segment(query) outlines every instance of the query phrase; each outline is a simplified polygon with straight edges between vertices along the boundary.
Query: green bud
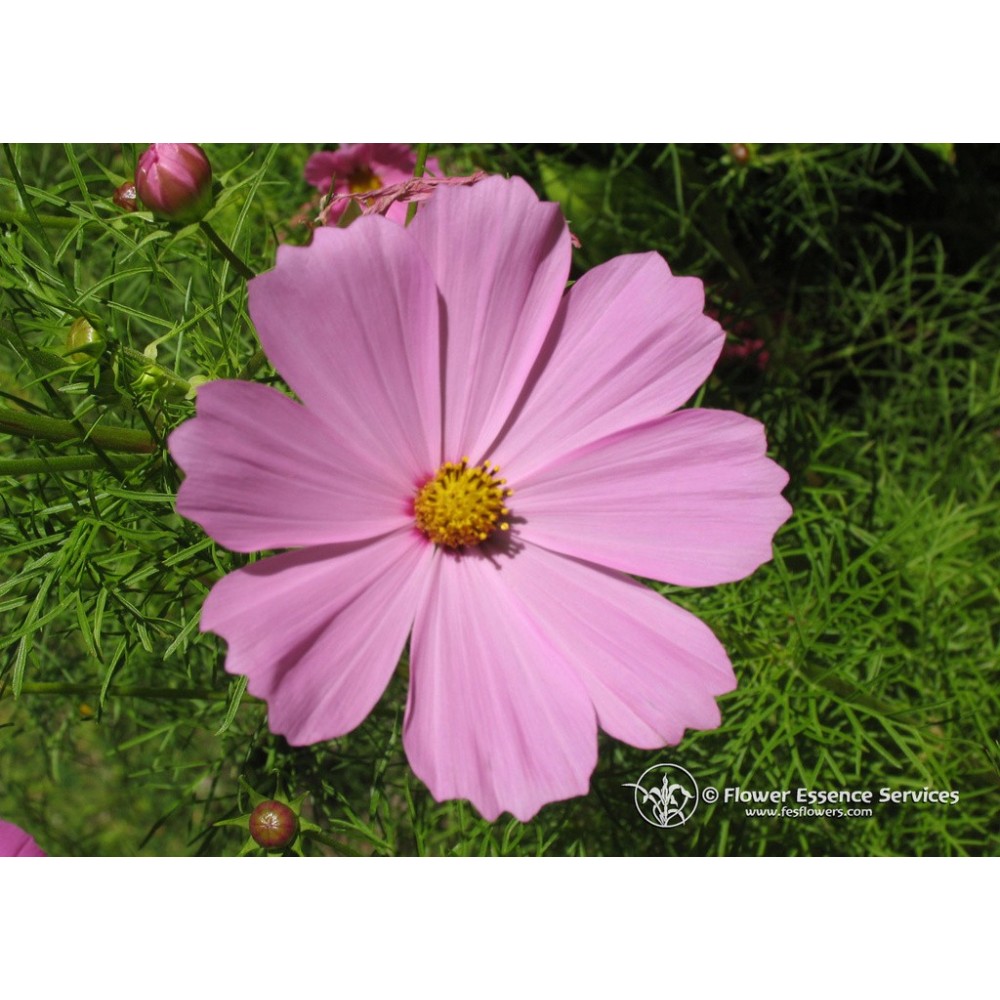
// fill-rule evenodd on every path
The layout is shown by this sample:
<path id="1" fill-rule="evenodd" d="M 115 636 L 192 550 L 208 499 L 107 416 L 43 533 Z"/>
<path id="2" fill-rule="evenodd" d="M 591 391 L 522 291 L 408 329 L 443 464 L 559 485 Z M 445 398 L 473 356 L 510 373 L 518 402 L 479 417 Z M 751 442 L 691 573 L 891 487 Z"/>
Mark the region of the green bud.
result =
<path id="1" fill-rule="evenodd" d="M 84 317 L 78 317 L 69 328 L 66 339 L 66 352 L 70 360 L 78 364 L 82 364 L 98 357 L 103 353 L 106 344 L 103 338 Z"/>
<path id="2" fill-rule="evenodd" d="M 176 401 L 187 398 L 191 391 L 191 385 L 185 380 L 155 361 L 147 354 L 143 354 L 128 348 L 123 348 L 120 353 L 120 384 L 125 392 L 130 392 L 135 395 L 157 396 L 161 399 Z"/>

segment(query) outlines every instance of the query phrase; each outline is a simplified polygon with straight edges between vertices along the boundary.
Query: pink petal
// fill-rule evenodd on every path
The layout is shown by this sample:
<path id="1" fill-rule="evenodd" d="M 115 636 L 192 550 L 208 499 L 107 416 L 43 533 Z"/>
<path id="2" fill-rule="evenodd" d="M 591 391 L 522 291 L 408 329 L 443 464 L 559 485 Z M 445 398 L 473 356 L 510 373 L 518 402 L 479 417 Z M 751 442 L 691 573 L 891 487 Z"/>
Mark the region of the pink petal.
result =
<path id="1" fill-rule="evenodd" d="M 433 549 L 416 531 L 406 530 L 372 542 L 318 547 L 271 557 L 229 574 L 216 584 L 203 605 L 201 629 L 222 635 L 229 642 L 226 671 L 249 676 L 248 691 L 269 703 L 269 728 L 299 746 L 338 737 L 352 730 L 369 714 L 388 683 L 403 648 L 428 576 Z"/>
<path id="2" fill-rule="evenodd" d="M 412 176 L 416 166 L 417 152 L 411 145 L 399 143 L 373 143 L 363 144 L 366 151 L 366 156 L 374 171 L 381 176 L 386 169 L 393 169 L 407 176 Z"/>
<path id="3" fill-rule="evenodd" d="M 710 629 L 698 618 L 649 589 L 617 573 L 554 554 L 528 544 L 503 568 L 510 587 L 515 590 L 551 641 L 584 682 L 595 707 L 601 728 L 612 736 L 637 747 L 650 748 L 679 743 L 686 728 L 714 729 L 721 720 L 715 697 L 735 689 L 735 679 L 727 654 Z"/>
<path id="4" fill-rule="evenodd" d="M 379 216 L 357 219 L 348 229 L 320 228 L 309 247 L 280 246 L 275 268 L 249 281 L 249 308 L 266 355 L 305 404 L 375 464 L 401 470 L 414 485 L 425 480 L 440 463 L 440 422 L 438 293 L 432 273 L 409 232 Z"/>
<path id="5" fill-rule="evenodd" d="M 743 578 L 772 557 L 771 538 L 792 512 L 780 492 L 789 479 L 786 472 L 765 456 L 766 441 L 762 424 L 736 413 L 698 409 L 681 411 L 653 423 L 618 433 L 577 451 L 523 481 L 510 482 L 516 493 L 509 503 L 514 517 L 525 520 L 520 530 L 524 539 L 558 552 L 633 574 L 686 586 L 712 585 Z"/>
<path id="6" fill-rule="evenodd" d="M 338 189 L 347 190 L 348 177 L 359 170 L 372 169 L 372 156 L 373 144 L 341 144 L 336 151 L 319 151 L 309 157 L 304 170 L 304 176 L 306 181 L 324 192 L 328 191 L 332 180 L 336 180 Z"/>
<path id="7" fill-rule="evenodd" d="M 31 836 L 15 824 L 0 819 L 0 857 L 43 857 L 48 856 L 41 849 Z"/>
<path id="8" fill-rule="evenodd" d="M 397 225 L 401 226 L 405 226 L 410 205 L 399 202 L 393 202 L 388 208 L 385 213 L 385 218 Z"/>
<path id="9" fill-rule="evenodd" d="M 371 169 L 381 182 L 383 188 L 413 179 L 416 165 L 416 152 L 409 147 L 387 144 L 384 151 L 376 151 L 373 155 Z M 437 158 L 429 157 L 425 164 L 425 174 L 436 175 L 441 171 Z M 408 155 L 393 154 L 392 149 L 408 150 Z"/>
<path id="10" fill-rule="evenodd" d="M 197 392 L 197 416 L 177 428 L 168 439 L 172 456 L 187 474 L 177 499 L 177 512 L 201 525 L 211 536 L 228 548 L 243 552 L 356 540 L 381 535 L 413 522 L 409 503 L 412 491 L 404 475 L 376 468 L 366 457 L 358 455 L 325 423 L 308 410 L 268 386 L 236 381 L 218 381 L 205 384 Z"/>
<path id="11" fill-rule="evenodd" d="M 507 570 L 518 557 L 497 556 L 495 561 L 479 551 L 456 556 L 437 551 L 431 583 L 416 617 L 411 647 L 411 679 L 403 742 L 412 768 L 438 800 L 456 797 L 469 798 L 487 820 L 494 820 L 505 810 L 526 822 L 546 803 L 586 793 L 597 752 L 595 712 L 582 682 L 555 645 L 540 630 L 535 617 L 509 584 Z"/>
<path id="12" fill-rule="evenodd" d="M 524 475 L 575 448 L 619 431 L 666 415 L 682 405 L 707 378 L 721 351 L 725 335 L 717 322 L 704 315 L 703 283 L 695 278 L 675 277 L 658 253 L 618 257 L 589 271 L 566 293 L 542 356 L 546 360 L 527 385 L 527 395 L 500 447 L 493 449 L 493 457 L 509 475 Z"/>
<path id="13" fill-rule="evenodd" d="M 408 231 L 417 239 L 431 264 L 443 298 L 445 341 L 445 459 L 453 460 L 468 454 L 476 462 L 498 434 L 521 390 L 556 313 L 568 275 L 571 249 L 568 231 L 557 204 L 542 203 L 523 180 L 491 177 L 472 187 L 443 187 L 421 208 Z"/>
<path id="14" fill-rule="evenodd" d="M 306 164 L 304 175 L 307 182 L 325 192 L 329 190 L 332 177 L 344 181 L 342 189 L 346 191 L 349 175 L 365 168 L 375 174 L 384 186 L 412 177 L 416 166 L 416 152 L 407 144 L 342 144 L 337 151 L 323 151 L 312 154 Z M 441 170 L 437 158 L 429 157 L 424 165 L 427 172 L 436 174 Z"/>
<path id="15" fill-rule="evenodd" d="M 304 177 L 307 182 L 325 193 L 329 190 L 333 177 L 343 172 L 339 151 L 319 151 L 310 156 L 304 169 Z"/>

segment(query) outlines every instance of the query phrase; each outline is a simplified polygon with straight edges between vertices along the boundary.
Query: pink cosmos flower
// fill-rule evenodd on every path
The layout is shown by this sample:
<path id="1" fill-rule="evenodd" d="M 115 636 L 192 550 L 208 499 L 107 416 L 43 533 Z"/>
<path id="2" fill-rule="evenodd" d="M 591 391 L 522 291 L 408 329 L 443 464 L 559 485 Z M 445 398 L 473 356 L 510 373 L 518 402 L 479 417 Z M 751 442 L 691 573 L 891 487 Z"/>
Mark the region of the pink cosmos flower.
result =
<path id="1" fill-rule="evenodd" d="M 0 857 L 46 857 L 45 852 L 41 850 L 37 843 L 24 830 L 12 823 L 0 819 Z"/>
<path id="2" fill-rule="evenodd" d="M 302 403 L 262 385 L 218 380 L 199 389 L 196 417 L 172 432 L 169 449 L 186 473 L 177 510 L 234 550 L 294 549 L 234 571 L 212 587 L 200 625 L 228 639 L 227 671 L 248 675 L 250 692 L 268 701 L 270 727 L 298 746 L 339 737 L 360 724 L 381 696 L 410 637 L 410 673 L 403 742 L 411 766 L 437 799 L 468 797 L 490 821 L 506 810 L 527 821 L 544 803 L 586 793 L 597 757 L 597 728 L 640 748 L 678 743 L 686 727 L 713 728 L 721 721 L 715 698 L 736 686 L 728 656 L 706 624 L 626 574 L 697 587 L 741 579 L 771 557 L 771 539 L 791 510 L 780 494 L 788 475 L 766 456 L 763 425 L 737 413 L 679 408 L 708 376 L 723 346 L 721 326 L 705 316 L 702 282 L 675 276 L 657 253 L 621 256 L 590 271 L 565 292 L 572 247 L 558 206 L 541 202 L 522 180 L 492 177 L 472 187 L 444 187 L 405 229 L 378 216 L 358 218 L 349 228 L 320 228 L 311 247 L 280 247 L 275 268 L 249 282 L 249 306 L 262 346 Z"/>
<path id="3" fill-rule="evenodd" d="M 335 151 L 325 151 L 314 153 L 307 162 L 304 173 L 306 181 L 325 193 L 342 194 L 358 194 L 371 192 L 412 179 L 416 164 L 416 153 L 406 144 L 363 144 L 343 144 Z M 348 201 L 340 201 L 330 204 L 325 213 L 326 224 L 335 225 L 347 206 Z M 397 202 L 388 210 L 388 216 L 393 222 L 405 222 L 406 206 Z M 431 156 L 426 162 L 426 171 L 432 174 L 440 173 L 439 161 Z"/>

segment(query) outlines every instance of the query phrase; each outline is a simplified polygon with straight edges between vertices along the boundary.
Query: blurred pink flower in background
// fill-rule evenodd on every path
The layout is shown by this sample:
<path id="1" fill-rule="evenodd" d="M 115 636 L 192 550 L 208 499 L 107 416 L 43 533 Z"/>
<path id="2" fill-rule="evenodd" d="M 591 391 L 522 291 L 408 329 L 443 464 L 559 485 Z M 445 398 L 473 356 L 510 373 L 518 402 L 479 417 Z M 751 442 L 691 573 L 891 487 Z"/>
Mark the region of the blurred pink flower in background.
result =
<path id="1" fill-rule="evenodd" d="M 754 367 L 761 371 L 766 371 L 770 360 L 770 353 L 766 348 L 764 340 L 760 338 L 743 338 L 739 342 L 733 343 L 727 342 L 723 347 L 721 357 L 723 361 L 732 362 L 742 362 Z"/>
<path id="2" fill-rule="evenodd" d="M 416 165 L 416 152 L 407 144 L 377 144 L 361 143 L 357 144 L 343 144 L 335 151 L 323 151 L 312 154 L 307 162 L 304 173 L 306 180 L 322 192 L 340 195 L 369 193 L 412 179 Z M 325 214 L 325 222 L 331 225 L 337 222 L 347 205 L 346 200 L 330 204 Z M 396 222 L 405 222 L 406 204 L 397 204 L 389 209 L 389 218 Z M 428 174 L 435 175 L 441 171 L 437 158 L 429 157 L 424 165 Z"/>
<path id="3" fill-rule="evenodd" d="M 24 830 L 12 823 L 0 819 L 0 857 L 43 857 L 47 856 L 33 839 Z"/>
<path id="4" fill-rule="evenodd" d="M 265 385 L 220 380 L 200 387 L 196 415 L 170 435 L 170 452 L 186 474 L 176 508 L 234 551 L 294 548 L 237 570 L 215 584 L 202 609 L 201 627 L 228 640 L 227 671 L 249 676 L 249 691 L 268 702 L 270 728 L 298 746 L 336 738 L 359 726 L 380 698 L 410 638 L 410 677 L 403 740 L 409 763 L 437 799 L 468 797 L 489 821 L 506 810 L 526 822 L 546 803 L 586 793 L 597 758 L 597 728 L 641 749 L 676 744 L 687 728 L 713 728 L 721 721 L 715 698 L 735 687 L 727 653 L 706 624 L 627 574 L 697 587 L 741 579 L 770 559 L 773 534 L 791 512 L 781 493 L 788 475 L 767 456 L 764 426 L 738 413 L 680 408 L 709 375 L 725 341 L 720 325 L 705 315 L 703 285 L 695 278 L 675 277 L 658 253 L 621 256 L 593 269 L 566 291 L 572 243 L 558 206 L 541 202 L 524 181 L 490 177 L 472 186 L 440 186 L 407 229 L 376 215 L 316 231 L 311 247 L 279 247 L 276 267 L 249 283 L 249 308 L 264 350 L 302 404 Z"/>
<path id="5" fill-rule="evenodd" d="M 748 319 L 737 319 L 731 315 L 708 307 L 707 314 L 721 323 L 728 331 L 733 340 L 727 340 L 722 347 L 720 362 L 732 365 L 740 365 L 754 368 L 762 372 L 767 370 L 770 362 L 770 353 L 763 338 L 754 336 L 755 328 L 754 323 Z"/>

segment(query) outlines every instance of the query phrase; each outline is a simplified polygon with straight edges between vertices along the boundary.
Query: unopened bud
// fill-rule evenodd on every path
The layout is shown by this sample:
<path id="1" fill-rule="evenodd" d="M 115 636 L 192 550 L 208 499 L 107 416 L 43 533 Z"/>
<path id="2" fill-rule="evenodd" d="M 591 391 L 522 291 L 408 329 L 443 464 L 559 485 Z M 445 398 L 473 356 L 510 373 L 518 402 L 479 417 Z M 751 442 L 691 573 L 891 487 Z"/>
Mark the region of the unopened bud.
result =
<path id="1" fill-rule="evenodd" d="M 748 144 L 740 143 L 734 143 L 729 145 L 729 151 L 731 156 L 740 166 L 744 166 L 748 164 L 752 156 L 752 152 Z"/>
<path id="2" fill-rule="evenodd" d="M 137 208 L 137 194 L 135 181 L 126 181 L 115 190 L 113 197 L 113 202 L 126 212 L 134 212 Z"/>
<path id="3" fill-rule="evenodd" d="M 141 359 L 131 371 L 132 377 L 128 386 L 135 395 L 148 394 L 175 401 L 188 398 L 192 390 L 190 383 L 164 367 L 147 359 Z M 130 357 L 130 362 L 135 360 Z"/>
<path id="4" fill-rule="evenodd" d="M 274 800 L 267 800 L 257 805 L 251 814 L 249 822 L 250 835 L 256 843 L 267 850 L 274 851 L 285 849 L 292 844 L 298 833 L 298 819 L 295 813 L 287 804 Z"/>
<path id="5" fill-rule="evenodd" d="M 66 339 L 66 352 L 70 360 L 79 365 L 89 360 L 99 357 L 105 348 L 105 341 L 85 317 L 78 317 L 69 328 Z"/>
<path id="6" fill-rule="evenodd" d="M 188 143 L 153 143 L 140 157 L 137 165 L 135 185 L 138 197 L 145 206 L 162 218 L 179 223 L 190 223 L 200 220 L 213 205 L 211 164 L 200 146 Z"/>

